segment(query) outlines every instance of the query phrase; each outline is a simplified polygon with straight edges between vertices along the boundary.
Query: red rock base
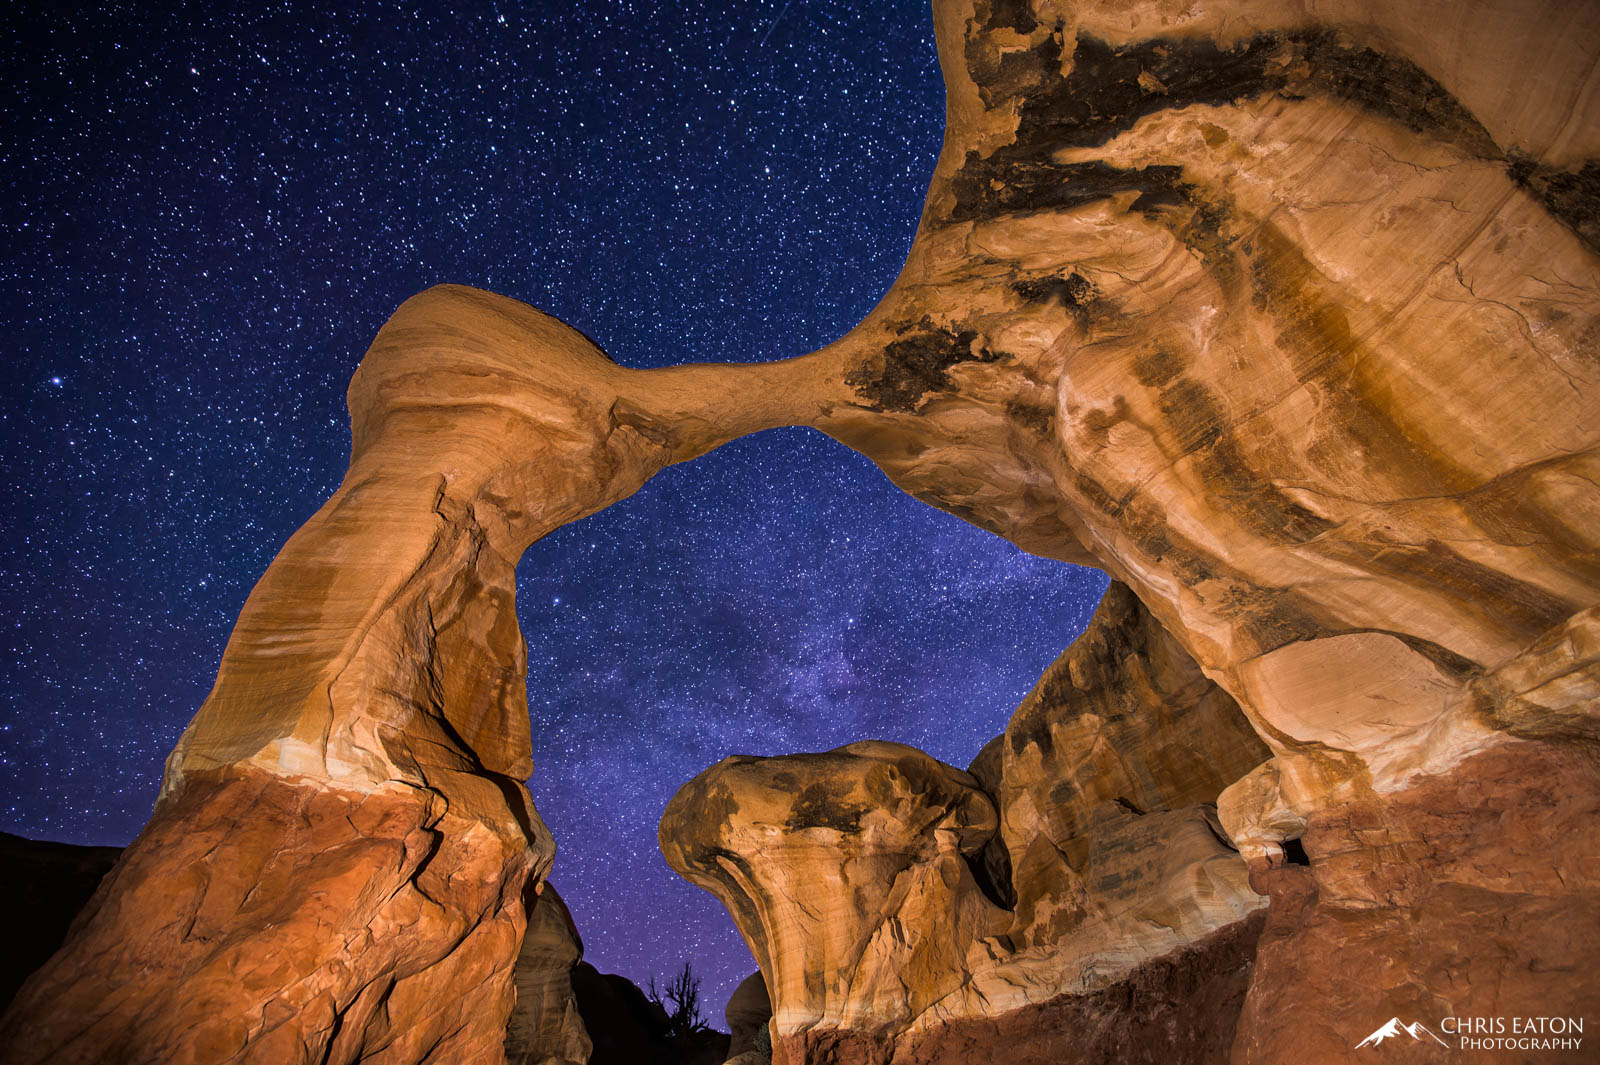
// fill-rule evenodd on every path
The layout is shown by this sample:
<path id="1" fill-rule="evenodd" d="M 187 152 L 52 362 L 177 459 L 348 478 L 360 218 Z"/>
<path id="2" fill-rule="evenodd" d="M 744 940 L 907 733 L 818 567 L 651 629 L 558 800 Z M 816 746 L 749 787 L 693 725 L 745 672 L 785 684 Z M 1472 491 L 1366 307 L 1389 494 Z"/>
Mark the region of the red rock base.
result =
<path id="1" fill-rule="evenodd" d="M 524 925 L 521 891 L 534 860 L 515 811 L 507 807 L 505 827 L 448 814 L 439 794 L 411 789 L 369 794 L 296 783 L 252 771 L 235 771 L 226 777 L 188 778 L 181 795 L 164 802 L 80 915 L 63 949 L 25 984 L 0 1025 L 0 1059 L 8 1064 L 183 1065 L 333 1063 L 499 1062 L 512 998 L 511 971 Z"/>
<path id="2" fill-rule="evenodd" d="M 1600 1053 L 1600 892 L 1600 765 L 1592 750 L 1518 742 L 1486 752 L 1403 793 L 1330 811 L 1313 819 L 1302 841 L 1311 865 L 1256 870 L 1252 882 L 1272 899 L 1233 1059 L 1240 1065 L 1372 1063 L 1380 1051 L 1385 1065 L 1458 1061 L 1488 1064 L 1593 1062 Z M 1529 1018 L 1584 1018 L 1589 1028 L 1579 1048 L 1463 1045 L 1451 1018 L 1477 1018 L 1516 1041 Z M 1358 1045 L 1393 1017 L 1408 1025 L 1419 1021 L 1449 1046 L 1404 1032 L 1361 1050 Z"/>

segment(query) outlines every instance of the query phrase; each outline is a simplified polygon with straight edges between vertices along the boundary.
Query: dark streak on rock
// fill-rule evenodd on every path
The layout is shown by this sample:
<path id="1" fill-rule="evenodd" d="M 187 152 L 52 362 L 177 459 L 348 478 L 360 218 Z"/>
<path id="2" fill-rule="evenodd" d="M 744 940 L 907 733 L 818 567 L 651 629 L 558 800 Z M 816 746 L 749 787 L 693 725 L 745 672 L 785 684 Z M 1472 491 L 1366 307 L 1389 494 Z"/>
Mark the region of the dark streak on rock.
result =
<path id="1" fill-rule="evenodd" d="M 1056 33 L 1044 37 L 1025 50 L 1002 50 L 985 30 L 1005 25 L 991 9 L 989 20 L 975 23 L 965 45 L 968 68 L 987 107 L 1000 107 L 1017 99 L 1019 121 L 1015 141 L 985 157 L 972 150 L 951 184 L 956 198 L 947 220 L 957 223 L 1011 212 L 1065 209 L 1130 190 L 1139 192 L 1132 209 L 1145 212 L 1193 201 L 1174 165 L 1121 170 L 1100 162 L 1056 164 L 1052 156 L 1063 149 L 1099 147 L 1153 113 L 1197 105 L 1227 105 L 1276 93 L 1287 97 L 1330 96 L 1457 146 L 1474 157 L 1498 158 L 1502 155 L 1484 128 L 1446 89 L 1413 62 L 1352 45 L 1331 30 L 1262 34 L 1228 49 L 1206 39 L 1155 38 L 1118 47 L 1088 36 L 1076 39 L 1070 73 L 1061 76 L 1062 43 Z"/>
<path id="2" fill-rule="evenodd" d="M 1572 230 L 1590 251 L 1600 254 L 1600 160 L 1589 160 L 1577 171 L 1559 169 L 1541 164 L 1530 156 L 1514 151 L 1509 153 L 1508 172 L 1513 181 L 1536 196 L 1549 212 Z"/>
<path id="3" fill-rule="evenodd" d="M 1532 583 L 1492 569 L 1462 554 L 1439 540 L 1429 540 L 1422 544 L 1394 543 L 1367 545 L 1365 560 L 1376 569 L 1420 586 L 1444 590 L 1461 602 L 1492 603 L 1495 614 L 1522 631 L 1540 633 L 1550 630 L 1570 616 L 1581 604 L 1566 600 Z"/>
<path id="4" fill-rule="evenodd" d="M 724 884 L 727 889 L 719 898 L 732 910 L 737 926 L 742 929 L 761 929 L 761 914 L 745 891 L 745 885 L 758 882 L 757 874 L 746 858 L 736 852 L 720 847 L 702 849 L 692 856 L 693 865 L 704 874 Z M 739 871 L 740 878 L 730 877 L 723 867 L 724 862 Z M 758 958 L 758 962 L 763 963 L 767 960 Z M 762 950 L 766 949 L 765 943 L 761 943 Z"/>
<path id="5" fill-rule="evenodd" d="M 1218 614 L 1236 624 L 1239 634 L 1264 651 L 1329 632 L 1331 623 L 1308 610 L 1291 591 L 1260 587 L 1177 533 L 1168 525 L 1163 508 L 1138 496 L 1118 500 L 1084 471 L 1075 471 L 1074 488 L 1089 506 L 1118 521 L 1119 527 L 1144 557 L 1169 564 L 1175 576 L 1189 585 L 1215 580 L 1228 587 L 1214 602 Z"/>
<path id="6" fill-rule="evenodd" d="M 947 220 L 954 222 L 969 221 L 1002 214 L 1070 209 L 1129 192 L 1137 193 L 1135 200 L 1141 212 L 1184 200 L 1180 166 L 1152 166 L 1140 168 L 1120 168 L 1098 161 L 1062 164 L 1047 161 L 1002 158 L 1011 154 L 1016 145 L 1001 149 L 984 161 L 976 158 L 976 153 L 969 153 L 967 164 L 954 176 L 952 185 L 957 200 Z"/>
<path id="7" fill-rule="evenodd" d="M 1011 291 L 1029 303 L 1047 306 L 1054 304 L 1065 310 L 1082 326 L 1087 326 L 1091 320 L 1116 313 L 1114 307 L 1102 297 L 1094 284 L 1076 271 L 1021 279 L 1011 284 Z"/>
<path id="8" fill-rule="evenodd" d="M 980 16 L 981 21 L 989 29 L 1011 29 L 1023 34 L 1028 34 L 1037 28 L 1038 23 L 1027 0 L 989 0 L 987 7 L 987 17 Z"/>
<path id="9" fill-rule="evenodd" d="M 1028 403 L 1021 400 L 1012 400 L 1005 405 L 1005 412 L 1008 419 L 1035 434 L 1047 438 L 1051 436 L 1055 413 L 1053 408 L 1045 405 Z"/>
<path id="10" fill-rule="evenodd" d="M 1194 456 L 1194 467 L 1221 508 L 1257 535 L 1277 543 L 1301 544 L 1331 529 L 1335 524 L 1289 498 L 1251 463 L 1233 430 L 1233 422 L 1219 396 L 1199 382 L 1183 375 L 1182 361 L 1169 350 L 1157 348 L 1138 355 L 1133 364 L 1134 377 L 1143 385 L 1158 390 L 1156 401 L 1180 456 Z"/>
<path id="11" fill-rule="evenodd" d="M 1479 158 L 1500 158 L 1502 153 L 1485 128 L 1453 95 L 1423 69 L 1407 59 L 1386 55 L 1372 48 L 1352 46 L 1331 30 L 1318 30 L 1287 36 L 1306 72 L 1289 83 L 1289 92 L 1332 95 L 1365 111 L 1391 119 L 1411 130 L 1455 145 L 1466 153 Z"/>
<path id="12" fill-rule="evenodd" d="M 1025 279 L 1012 284 L 1012 291 L 1031 302 L 1055 302 L 1063 308 L 1074 311 L 1080 311 L 1088 306 L 1095 296 L 1094 285 L 1078 273 Z"/>
<path id="13" fill-rule="evenodd" d="M 901 338 L 889 342 L 884 349 L 882 370 L 875 370 L 869 362 L 846 375 L 845 381 L 877 411 L 914 413 L 923 396 L 928 393 L 948 390 L 951 384 L 948 369 L 961 362 L 992 363 L 1004 357 L 1003 353 L 994 352 L 978 343 L 979 335 L 976 330 L 960 327 L 954 329 L 936 324 L 926 316 L 918 322 L 902 324 L 897 331 Z"/>
<path id="14" fill-rule="evenodd" d="M 852 834 L 859 832 L 862 817 L 870 811 L 867 806 L 843 801 L 852 789 L 848 782 L 820 780 L 806 787 L 796 799 L 785 826 L 792 831 L 821 827 Z"/>

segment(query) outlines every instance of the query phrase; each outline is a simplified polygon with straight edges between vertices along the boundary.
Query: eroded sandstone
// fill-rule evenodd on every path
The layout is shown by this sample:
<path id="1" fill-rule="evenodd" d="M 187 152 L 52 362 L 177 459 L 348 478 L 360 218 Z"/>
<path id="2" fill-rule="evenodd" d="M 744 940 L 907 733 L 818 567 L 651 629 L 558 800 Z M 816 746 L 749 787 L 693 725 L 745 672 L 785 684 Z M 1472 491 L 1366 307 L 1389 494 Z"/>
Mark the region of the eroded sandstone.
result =
<path id="1" fill-rule="evenodd" d="M 1219 970 L 1239 974 L 1259 900 L 1242 881 L 1245 863 L 1273 903 L 1233 1055 L 1271 1062 L 1311 1049 L 1329 1062 L 1374 1025 L 1372 987 L 1415 1009 L 1541 1002 L 1587 1009 L 1595 980 L 1568 963 L 1596 943 L 1588 852 L 1551 856 L 1582 821 L 1600 709 L 1600 359 L 1600 193 L 1600 6 L 1539 0 L 1338 0 L 1302 7 L 1252 0 L 938 0 L 934 17 L 948 93 L 946 140 L 905 270 L 877 309 L 835 345 L 785 364 L 627 372 L 573 332 L 513 300 L 444 287 L 410 300 L 382 330 L 351 385 L 352 466 L 338 492 L 285 547 L 246 603 L 210 695 L 172 756 L 154 818 L 107 878 L 60 953 L 26 984 L 0 1024 L 6 1061 L 498 1061 L 530 880 L 540 880 L 553 850 L 521 783 L 531 770 L 512 569 L 532 539 L 627 496 L 661 467 L 769 425 L 814 425 L 866 454 L 909 492 L 1046 557 L 1103 566 L 1153 618 L 1137 654 L 1068 653 L 1091 674 L 973 766 L 980 779 L 905 749 L 857 745 L 797 763 L 824 790 L 806 807 L 778 781 L 785 760 L 726 762 L 696 782 L 727 816 L 673 816 L 662 843 L 681 869 L 728 901 L 772 987 L 778 1055 L 942 1055 L 939 1031 L 991 1034 L 1149 1014 L 1093 1005 L 1157 979 L 1182 984 L 1212 948 Z M 1186 764 L 1172 732 L 1193 729 L 1212 764 Z M 1235 704 L 1265 748 L 1224 718 Z"/>
<path id="2" fill-rule="evenodd" d="M 1559 977 L 1539 974 L 1499 932 L 1477 939 L 1433 902 L 1461 890 L 1538 941 L 1518 911 L 1563 916 L 1565 944 L 1596 945 L 1587 877 L 1555 890 L 1541 843 L 1554 829 L 1477 813 L 1484 773 L 1515 806 L 1514 762 L 1579 796 L 1600 712 L 1600 542 L 1600 263 L 1596 247 L 1600 6 L 1518 2 L 1277 4 L 954 0 L 934 4 L 948 97 L 946 140 L 905 270 L 872 315 L 830 348 L 853 395 L 814 424 L 873 458 L 905 490 L 1047 557 L 1099 565 L 1126 585 L 1194 668 L 1193 698 L 1237 707 L 1251 728 L 1187 730 L 1180 717 L 1135 738 L 1096 708 L 1142 682 L 1137 669 L 1099 674 L 1103 693 L 1029 749 L 1019 727 L 972 765 L 1001 806 L 1002 832 L 973 858 L 993 902 L 1017 904 L 1008 948 L 1038 951 L 1031 986 L 1062 988 L 1061 973 L 1100 969 L 1092 927 L 1095 866 L 1154 847 L 1144 828 L 1212 825 L 1241 855 L 1186 858 L 1189 837 L 1159 836 L 1173 863 L 1149 879 L 1174 912 L 1192 912 L 1206 897 L 1246 900 L 1241 860 L 1274 899 L 1269 971 L 1257 972 L 1234 1053 L 1238 1060 L 1344 1060 L 1359 1039 L 1393 1013 L 1502 1000 L 1538 1001 Z M 791 982 L 774 984 L 775 1031 L 792 1056 L 878 1059 L 912 1054 L 901 1013 L 863 1011 L 854 1028 L 786 1023 Z M 1144 806 L 1142 770 L 1192 737 L 1227 754 L 1201 782 L 1219 808 L 1214 820 L 1171 771 L 1164 809 Z M 1399 847 L 1370 825 L 1346 832 L 1337 862 L 1318 845 L 1351 810 L 1394 822 L 1403 837 L 1431 819 L 1476 827 Z M 1123 975 L 1188 946 L 1108 918 Z M 944 1029 L 1003 1012 L 1014 983 L 978 1005 L 943 1000 Z M 1581 974 L 1549 1002 L 1577 1010 L 1592 999 L 1594 980 Z M 733 912 L 754 944 L 771 915 Z M 1193 871 L 1231 867 L 1227 891 Z M 1377 885 L 1351 895 L 1345 866 Z M 1315 883 L 1312 903 L 1282 885 Z M 1449 972 L 1479 988 L 1448 993 Z M 1500 869 L 1523 868 L 1526 895 Z"/>

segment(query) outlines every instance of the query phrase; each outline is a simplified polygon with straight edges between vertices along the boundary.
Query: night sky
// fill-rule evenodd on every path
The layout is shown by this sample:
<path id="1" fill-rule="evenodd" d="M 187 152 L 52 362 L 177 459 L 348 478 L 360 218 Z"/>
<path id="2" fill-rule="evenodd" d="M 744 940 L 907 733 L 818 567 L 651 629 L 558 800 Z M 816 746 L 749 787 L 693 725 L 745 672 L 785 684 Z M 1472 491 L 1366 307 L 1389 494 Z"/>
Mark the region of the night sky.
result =
<path id="1" fill-rule="evenodd" d="M 0 40 L 0 323 L 6 347 L 0 462 L 7 504 L 0 581 L 8 640 L 0 721 L 0 829 L 75 843 L 126 844 L 149 816 L 164 758 L 210 687 L 233 618 L 279 547 L 336 487 L 349 454 L 345 383 L 381 322 L 410 293 L 449 280 L 526 299 L 583 330 L 624 365 L 766 360 L 809 352 L 848 330 L 889 286 L 905 257 L 940 141 L 943 96 L 925 0 L 652 2 L 438 7 L 363 3 L 69 7 L 11 3 Z M 552 878 L 571 906 L 591 963 L 643 983 L 692 960 L 717 1024 L 728 991 L 755 966 L 720 905 L 670 872 L 654 844 L 659 813 L 681 782 L 726 755 L 821 750 L 863 738 L 900 739 L 963 767 L 1086 621 L 1105 584 L 1101 574 L 1038 559 L 900 493 L 867 461 L 810 430 L 776 430 L 661 474 L 633 499 L 536 543 L 519 568 L 519 611 L 529 650 L 535 801 L 561 847 Z"/>

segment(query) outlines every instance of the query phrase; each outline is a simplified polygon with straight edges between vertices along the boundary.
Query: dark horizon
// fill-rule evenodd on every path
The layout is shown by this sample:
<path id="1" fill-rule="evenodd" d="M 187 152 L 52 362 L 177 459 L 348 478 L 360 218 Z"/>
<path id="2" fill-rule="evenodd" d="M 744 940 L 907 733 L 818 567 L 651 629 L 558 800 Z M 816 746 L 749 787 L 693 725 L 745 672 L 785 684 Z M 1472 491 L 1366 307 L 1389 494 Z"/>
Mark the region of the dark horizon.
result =
<path id="1" fill-rule="evenodd" d="M 625 365 L 758 360 L 802 354 L 849 330 L 895 278 L 910 242 L 942 132 L 942 91 L 925 4 L 751 3 L 636 12 L 626 3 L 526 13 L 371 5 L 232 11 L 17 8 L 7 49 L 5 156 L 13 184 L 0 216 L 7 243 L 4 322 L 12 342 L 2 449 L 13 515 L 3 551 L 4 604 L 13 621 L 0 754 L 8 832 L 75 843 L 126 844 L 148 817 L 164 758 L 205 696 L 239 606 L 284 541 L 336 487 L 349 451 L 344 385 L 383 318 L 406 296 L 442 280 L 477 285 L 525 300 L 573 324 Z M 900 740 L 963 767 L 1087 620 L 1105 585 L 1104 575 L 1036 558 L 899 492 L 864 458 L 807 429 L 749 437 L 659 476 L 634 498 L 536 543 L 517 571 L 537 769 L 529 787 L 560 848 L 551 879 L 571 906 L 591 963 L 644 984 L 693 961 L 716 1024 L 728 991 L 754 966 L 721 906 L 671 873 L 654 848 L 657 817 L 677 786 L 727 754 L 782 754 L 873 738 Z"/>

